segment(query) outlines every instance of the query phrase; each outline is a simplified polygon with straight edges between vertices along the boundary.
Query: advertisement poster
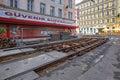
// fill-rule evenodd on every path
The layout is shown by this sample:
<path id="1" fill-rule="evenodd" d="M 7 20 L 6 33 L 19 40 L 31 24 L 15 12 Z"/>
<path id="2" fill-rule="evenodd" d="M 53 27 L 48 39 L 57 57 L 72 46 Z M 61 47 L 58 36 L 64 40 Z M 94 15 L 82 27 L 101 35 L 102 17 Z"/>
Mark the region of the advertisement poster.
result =
<path id="1" fill-rule="evenodd" d="M 0 37 L 5 38 L 3 37 L 7 37 L 6 27 L 0 27 Z"/>

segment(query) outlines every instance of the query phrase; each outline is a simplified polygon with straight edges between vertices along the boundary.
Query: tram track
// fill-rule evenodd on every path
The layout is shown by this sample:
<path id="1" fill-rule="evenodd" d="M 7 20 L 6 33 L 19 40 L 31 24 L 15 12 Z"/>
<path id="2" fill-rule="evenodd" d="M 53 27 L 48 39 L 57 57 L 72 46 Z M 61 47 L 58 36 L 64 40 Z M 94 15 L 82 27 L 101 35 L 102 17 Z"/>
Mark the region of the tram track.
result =
<path id="1" fill-rule="evenodd" d="M 41 76 L 47 73 L 49 73 L 54 70 L 58 68 L 63 64 L 66 62 L 68 61 L 66 60 L 68 60 L 75 56 L 81 56 L 90 51 L 91 50 L 92 50 L 101 45 L 107 42 L 109 40 L 107 39 L 103 40 L 99 40 L 101 41 L 95 42 L 93 45 L 92 43 L 87 46 L 85 46 L 81 48 L 77 51 L 74 50 L 74 52 L 70 52 L 72 53 L 68 55 L 68 56 L 61 59 L 55 61 L 51 63 L 47 64 L 44 66 L 38 68 L 34 70 L 35 72 Z M 69 51 L 73 50 L 71 48 L 70 47 Z M 63 49 L 60 50 L 62 51 Z M 68 49 L 68 48 L 67 47 L 67 49 Z M 63 52 L 64 52 L 65 51 L 63 51 Z"/>
<path id="2" fill-rule="evenodd" d="M 8 63 L 9 65 L 13 63 L 16 67 L 16 64 L 22 63 L 23 61 L 23 63 L 26 67 L 28 63 L 30 65 L 29 69 L 23 70 L 22 71 L 22 66 L 19 67 L 21 70 L 15 73 L 10 76 L 7 77 L 9 77 L 16 76 L 14 75 L 19 75 L 19 73 L 25 72 L 29 70 L 32 71 L 33 71 L 40 75 L 43 75 L 52 71 L 58 68 L 68 61 L 78 56 L 81 56 L 88 52 L 105 43 L 108 41 L 108 38 L 80 38 L 82 39 L 77 39 L 73 40 L 51 43 L 43 45 L 44 44 L 35 46 L 33 45 L 28 47 L 28 46 L 26 47 L 31 48 L 35 49 L 32 51 L 28 51 L 21 53 L 17 54 L 16 52 L 16 54 L 12 54 L 4 56 L 1 56 L 0 59 L 0 64 L 3 64 L 3 66 L 7 65 Z M 34 62 L 38 62 L 39 64 L 30 63 L 32 62 L 30 61 Z M 38 59 L 37 61 L 34 61 L 34 59 Z M 21 47 L 20 49 L 24 49 L 24 46 L 23 48 Z M 10 69 L 13 69 L 13 67 L 10 67 Z M 49 58 L 50 56 L 50 59 L 47 60 L 47 58 Z M 43 61 L 44 64 L 40 63 Z M 40 59 L 37 58 L 41 57 Z M 31 66 L 35 65 L 34 66 L 34 67 Z M 14 50 L 13 48 L 12 50 Z"/>
<path id="3" fill-rule="evenodd" d="M 47 45 L 43 46 L 36 46 L 31 48 L 34 48 L 36 50 L 29 52 L 30 51 L 26 52 L 25 52 L 18 54 L 10 55 L 2 57 L 0 57 L 0 63 L 5 63 L 11 61 L 18 60 L 31 57 L 46 53 L 47 52 L 49 52 L 55 50 L 60 51 L 61 50 L 65 50 L 75 47 L 73 46 L 77 46 L 72 43 L 76 43 L 82 45 L 83 45 L 87 42 L 88 43 L 91 41 L 93 41 L 97 39 L 93 39 L 89 38 L 91 39 L 87 38 L 82 38 L 84 39 L 80 39 L 73 41 L 69 42 L 65 42 L 53 44 L 50 44 L 48 47 Z"/>
<path id="4" fill-rule="evenodd" d="M 27 58 L 34 56 L 35 56 L 46 53 L 47 52 L 49 52 L 55 50 L 61 52 L 67 53 L 68 54 L 72 54 L 70 53 L 75 54 L 77 50 L 78 49 L 79 49 L 94 43 L 98 41 L 100 39 L 98 38 L 82 38 L 84 39 L 80 39 L 73 41 L 69 42 L 65 42 L 61 43 L 51 44 L 48 46 L 44 45 L 46 46 L 40 46 L 42 47 L 36 46 L 31 48 L 34 48 L 36 50 L 29 52 L 24 52 L 20 54 L 16 54 L 2 57 L 0 57 L 0 63 L 3 63 L 16 60 Z"/>

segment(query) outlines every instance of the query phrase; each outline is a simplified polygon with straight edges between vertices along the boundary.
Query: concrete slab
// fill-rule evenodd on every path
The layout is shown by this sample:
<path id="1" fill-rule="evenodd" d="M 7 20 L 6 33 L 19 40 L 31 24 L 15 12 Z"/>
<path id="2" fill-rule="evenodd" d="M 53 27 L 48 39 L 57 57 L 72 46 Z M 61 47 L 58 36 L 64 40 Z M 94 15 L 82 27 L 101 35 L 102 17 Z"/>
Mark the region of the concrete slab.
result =
<path id="1" fill-rule="evenodd" d="M 9 80 L 34 80 L 40 77 L 39 76 L 38 74 L 37 74 L 33 71 L 23 74 Z"/>
<path id="2" fill-rule="evenodd" d="M 0 64 L 0 80 L 3 80 L 10 77 L 17 75 L 26 71 L 32 70 L 36 68 L 44 65 L 50 62 L 52 62 L 59 59 L 65 57 L 63 56 L 67 56 L 63 53 L 60 53 L 55 51 L 54 53 L 52 52 L 46 54 L 42 54 L 38 56 L 33 57 L 18 61 L 9 63 L 7 64 Z"/>
<path id="3" fill-rule="evenodd" d="M 11 55 L 15 54 L 22 53 L 22 51 L 18 49 L 14 50 L 4 51 L 0 52 L 0 57 Z"/>
<path id="4" fill-rule="evenodd" d="M 51 61 L 55 60 L 55 58 L 53 58 L 45 54 L 42 54 L 42 55 L 35 57 L 22 60 L 10 63 L 4 65 L 0 65 L 0 80 L 3 80 L 7 78 L 11 77 L 20 73 L 22 73 L 26 71 L 30 70 L 43 65 Z"/>
<path id="5" fill-rule="evenodd" d="M 23 52 L 34 51 L 36 49 L 30 48 L 25 48 L 23 49 L 19 49 Z"/>
<path id="6" fill-rule="evenodd" d="M 48 55 L 55 58 L 61 58 L 67 56 L 67 54 L 61 52 L 55 51 L 51 51 L 53 52 L 45 53 Z"/>
<path id="7" fill-rule="evenodd" d="M 12 55 L 21 53 L 30 51 L 34 51 L 36 49 L 30 48 L 25 48 L 23 49 L 19 49 L 6 51 L 0 51 L 0 57 Z"/>

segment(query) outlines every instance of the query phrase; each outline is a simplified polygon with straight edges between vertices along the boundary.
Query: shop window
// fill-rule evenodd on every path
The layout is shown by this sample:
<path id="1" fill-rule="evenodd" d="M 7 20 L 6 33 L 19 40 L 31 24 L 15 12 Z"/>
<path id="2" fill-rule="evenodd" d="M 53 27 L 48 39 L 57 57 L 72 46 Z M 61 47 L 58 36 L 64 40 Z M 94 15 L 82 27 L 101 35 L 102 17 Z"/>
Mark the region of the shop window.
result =
<path id="1" fill-rule="evenodd" d="M 22 34 L 21 33 L 19 26 L 10 26 L 10 35 L 13 39 L 17 36 Z"/>
<path id="2" fill-rule="evenodd" d="M 94 31 L 92 30 L 94 29 L 90 28 L 90 32 Z"/>

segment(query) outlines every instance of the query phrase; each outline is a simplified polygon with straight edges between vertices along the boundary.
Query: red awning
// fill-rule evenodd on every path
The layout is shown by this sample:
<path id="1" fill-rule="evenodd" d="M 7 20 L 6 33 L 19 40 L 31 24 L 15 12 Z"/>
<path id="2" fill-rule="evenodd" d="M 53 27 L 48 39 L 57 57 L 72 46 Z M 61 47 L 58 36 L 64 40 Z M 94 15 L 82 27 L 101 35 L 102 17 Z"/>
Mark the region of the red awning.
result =
<path id="1" fill-rule="evenodd" d="M 0 24 L 8 24 L 17 25 L 21 25 L 34 26 L 44 26 L 49 27 L 47 26 L 52 27 L 58 27 L 71 28 L 79 28 L 79 26 L 75 26 L 62 24 L 49 23 L 45 22 L 39 22 L 35 21 L 23 20 L 11 18 L 4 18 L 0 17 Z"/>

